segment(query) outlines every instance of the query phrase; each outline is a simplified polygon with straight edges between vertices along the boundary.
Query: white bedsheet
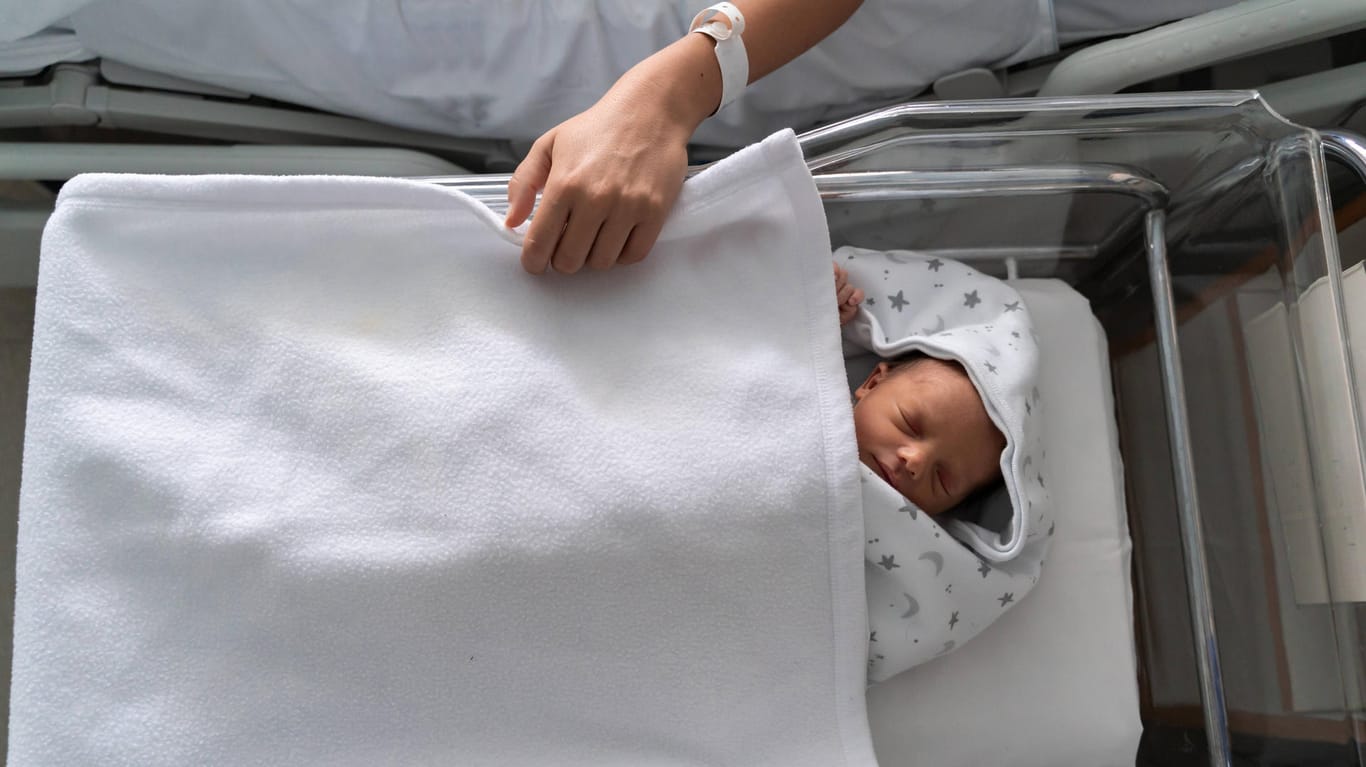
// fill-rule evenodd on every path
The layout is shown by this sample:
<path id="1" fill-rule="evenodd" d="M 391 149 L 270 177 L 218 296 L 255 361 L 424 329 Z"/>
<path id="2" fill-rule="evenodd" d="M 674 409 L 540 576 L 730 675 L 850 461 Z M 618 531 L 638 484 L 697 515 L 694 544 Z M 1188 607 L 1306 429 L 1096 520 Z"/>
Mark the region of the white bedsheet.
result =
<path id="1" fill-rule="evenodd" d="M 415 182 L 371 179 L 85 176 L 66 185 L 43 241 L 21 499 L 9 765 L 256 764 L 873 765 L 864 707 L 865 631 L 858 468 L 836 319 L 825 217 L 791 132 L 740 153 L 688 182 L 651 258 L 639 266 L 571 277 L 526 275 L 517 264 L 519 241 L 467 196 Z"/>
<path id="2" fill-rule="evenodd" d="M 1010 283 L 1024 298 L 1039 335 L 1042 364 L 1039 388 L 1052 403 L 1046 446 L 1052 471 L 1048 486 L 1055 504 L 1056 530 L 1045 571 L 1029 598 L 960 650 L 872 688 L 867 698 L 880 767 L 975 767 L 998 764 L 1025 767 L 1084 765 L 1091 767 L 1132 767 L 1141 733 L 1132 614 L 1133 594 L 1129 579 L 1131 547 L 1125 513 L 1123 484 L 1105 338 L 1085 299 L 1058 280 L 1023 280 Z"/>
<path id="3" fill-rule="evenodd" d="M 67 15 L 83 46 L 101 56 L 175 76 L 399 126 L 464 136 L 529 140 L 591 105 L 630 66 L 682 36 L 705 0 L 509 0 L 460 4 L 382 0 L 254 0 L 244 3 L 211 0 L 0 0 L 0 41 L 30 34 Z M 1055 51 L 1049 0 L 870 0 L 840 29 L 810 52 L 750 88 L 737 103 L 703 124 L 694 138 L 700 143 L 739 147 L 785 127 L 803 128 L 916 94 L 940 76 L 978 66 L 1002 66 Z"/>

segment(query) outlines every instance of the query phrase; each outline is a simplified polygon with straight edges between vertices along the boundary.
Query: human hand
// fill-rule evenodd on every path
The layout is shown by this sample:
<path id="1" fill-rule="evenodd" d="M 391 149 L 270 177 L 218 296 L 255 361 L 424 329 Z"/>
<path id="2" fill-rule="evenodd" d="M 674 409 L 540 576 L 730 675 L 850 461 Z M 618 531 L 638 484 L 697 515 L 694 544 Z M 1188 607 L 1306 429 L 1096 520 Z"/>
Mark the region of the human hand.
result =
<path id="1" fill-rule="evenodd" d="M 863 291 L 849 284 L 847 271 L 834 264 L 837 300 L 840 324 L 842 326 L 852 319 L 856 314 L 859 306 L 865 297 Z"/>
<path id="2" fill-rule="evenodd" d="M 670 113 L 647 83 L 624 78 L 594 106 L 552 129 L 538 139 L 509 182 L 507 227 L 519 226 L 530 215 L 538 190 L 545 190 L 523 245 L 521 264 L 528 273 L 541 274 L 549 267 L 561 273 L 575 273 L 584 266 L 599 270 L 643 260 L 653 246 L 680 191 L 687 169 L 686 145 L 694 126 Z"/>

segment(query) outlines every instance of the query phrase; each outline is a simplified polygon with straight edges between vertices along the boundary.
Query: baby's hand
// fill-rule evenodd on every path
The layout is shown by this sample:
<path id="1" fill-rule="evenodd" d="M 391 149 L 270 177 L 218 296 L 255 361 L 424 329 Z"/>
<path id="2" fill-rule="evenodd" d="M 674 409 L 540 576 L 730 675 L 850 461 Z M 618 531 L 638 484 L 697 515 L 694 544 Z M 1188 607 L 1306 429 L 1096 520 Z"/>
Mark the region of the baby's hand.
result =
<path id="1" fill-rule="evenodd" d="M 837 265 L 834 265 L 838 310 L 841 327 L 854 317 L 864 297 L 863 291 L 848 284 L 848 273 Z"/>

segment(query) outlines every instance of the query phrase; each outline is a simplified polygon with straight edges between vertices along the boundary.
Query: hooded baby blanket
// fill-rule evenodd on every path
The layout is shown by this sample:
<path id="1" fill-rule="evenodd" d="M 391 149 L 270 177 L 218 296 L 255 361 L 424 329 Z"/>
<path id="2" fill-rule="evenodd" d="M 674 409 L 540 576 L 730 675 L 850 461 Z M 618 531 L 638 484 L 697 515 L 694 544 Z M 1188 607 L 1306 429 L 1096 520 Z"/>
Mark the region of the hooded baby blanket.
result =
<path id="1" fill-rule="evenodd" d="M 1000 458 L 1001 486 L 932 519 L 868 468 L 862 467 L 869 618 L 869 678 L 878 682 L 962 645 L 1021 599 L 1036 584 L 1053 531 L 1044 464 L 1042 399 L 1037 387 L 1039 350 L 1027 309 L 1019 295 L 1005 283 L 956 261 L 904 251 L 875 251 L 844 247 L 835 252 L 835 262 L 848 271 L 850 283 L 865 290 L 865 301 L 844 332 L 848 341 L 887 360 L 918 352 L 959 363 L 977 390 L 988 415 L 1007 442 Z"/>
<path id="2" fill-rule="evenodd" d="M 864 712 L 865 614 L 859 486 L 822 207 L 791 132 L 745 150 L 688 182 L 653 254 L 641 265 L 599 273 L 528 275 L 519 268 L 520 238 L 467 196 L 422 183 L 380 179 L 86 176 L 67 184 L 43 239 L 22 487 L 9 764 L 118 765 L 257 764 L 874 765 Z"/>

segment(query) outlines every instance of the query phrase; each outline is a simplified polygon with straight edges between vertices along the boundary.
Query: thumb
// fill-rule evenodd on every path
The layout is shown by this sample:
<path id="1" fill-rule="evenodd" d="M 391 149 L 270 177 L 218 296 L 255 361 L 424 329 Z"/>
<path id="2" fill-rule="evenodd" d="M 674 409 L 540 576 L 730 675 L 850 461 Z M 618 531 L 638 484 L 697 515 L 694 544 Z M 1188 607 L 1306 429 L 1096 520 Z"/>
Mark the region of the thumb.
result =
<path id="1" fill-rule="evenodd" d="M 543 189 L 548 179 L 551 168 L 551 152 L 554 141 L 554 130 L 543 135 L 534 143 L 525 159 L 518 165 L 509 181 L 507 194 L 508 208 L 505 224 L 509 228 L 518 226 L 527 220 L 533 210 L 537 192 Z"/>

